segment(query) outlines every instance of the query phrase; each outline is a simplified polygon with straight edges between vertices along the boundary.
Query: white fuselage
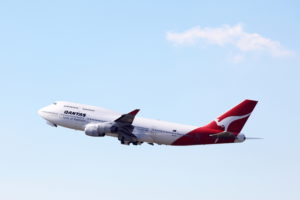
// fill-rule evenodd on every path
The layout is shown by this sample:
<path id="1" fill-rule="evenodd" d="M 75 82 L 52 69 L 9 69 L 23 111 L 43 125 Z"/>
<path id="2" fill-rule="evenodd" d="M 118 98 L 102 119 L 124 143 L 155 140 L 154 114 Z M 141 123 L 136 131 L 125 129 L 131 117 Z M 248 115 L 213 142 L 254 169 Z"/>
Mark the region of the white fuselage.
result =
<path id="1" fill-rule="evenodd" d="M 78 130 L 84 131 L 88 124 L 94 124 L 106 122 L 112 122 L 122 115 L 121 114 L 113 111 L 98 107 L 68 102 L 59 101 L 43 108 L 38 111 L 39 115 L 40 115 L 51 124 L 73 129 Z M 170 145 L 179 138 L 198 127 L 194 126 L 184 125 L 174 123 L 157 120 L 136 117 L 132 124 L 134 127 L 133 133 L 137 138 L 139 142 L 153 143 Z M 106 135 L 117 137 L 117 135 L 112 133 L 107 133 Z"/>

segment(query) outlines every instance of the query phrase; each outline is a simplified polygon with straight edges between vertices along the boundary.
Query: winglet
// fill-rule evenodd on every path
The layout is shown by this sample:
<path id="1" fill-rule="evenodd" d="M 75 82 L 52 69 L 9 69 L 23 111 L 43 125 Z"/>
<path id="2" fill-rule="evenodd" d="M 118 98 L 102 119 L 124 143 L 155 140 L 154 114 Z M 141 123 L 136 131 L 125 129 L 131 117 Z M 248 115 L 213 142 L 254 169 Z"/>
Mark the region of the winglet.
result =
<path id="1" fill-rule="evenodd" d="M 141 109 L 136 109 L 128 113 L 129 114 L 135 116 L 140 110 Z"/>

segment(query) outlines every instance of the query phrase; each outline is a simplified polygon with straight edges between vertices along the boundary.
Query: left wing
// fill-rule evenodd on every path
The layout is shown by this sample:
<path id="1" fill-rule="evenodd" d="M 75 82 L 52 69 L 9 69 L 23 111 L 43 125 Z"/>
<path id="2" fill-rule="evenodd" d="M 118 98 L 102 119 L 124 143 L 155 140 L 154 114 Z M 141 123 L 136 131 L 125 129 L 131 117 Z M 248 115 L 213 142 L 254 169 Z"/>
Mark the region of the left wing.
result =
<path id="1" fill-rule="evenodd" d="M 140 110 L 138 109 L 136 109 L 132 111 L 127 114 L 123 114 L 122 116 L 115 120 L 115 122 L 124 123 L 132 124 L 133 121 L 136 115 Z"/>
<path id="2" fill-rule="evenodd" d="M 113 122 L 115 122 L 114 126 L 116 130 L 114 132 L 118 134 L 118 138 L 121 142 L 121 144 L 125 144 L 129 145 L 131 143 L 135 145 L 139 144 L 138 143 L 137 138 L 133 133 L 133 130 L 134 128 L 132 124 L 133 121 L 136 115 L 139 111 L 139 109 L 136 109 L 126 114 L 124 114 L 120 117 Z"/>

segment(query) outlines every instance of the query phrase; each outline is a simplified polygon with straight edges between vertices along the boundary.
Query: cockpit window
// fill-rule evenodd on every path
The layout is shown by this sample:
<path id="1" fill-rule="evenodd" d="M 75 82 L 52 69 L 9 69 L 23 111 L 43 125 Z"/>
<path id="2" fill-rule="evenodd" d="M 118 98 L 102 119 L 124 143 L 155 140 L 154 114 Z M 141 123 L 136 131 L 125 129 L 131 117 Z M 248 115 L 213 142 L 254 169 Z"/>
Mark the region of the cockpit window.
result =
<path id="1" fill-rule="evenodd" d="M 53 105 L 57 105 L 57 102 L 54 102 Z"/>

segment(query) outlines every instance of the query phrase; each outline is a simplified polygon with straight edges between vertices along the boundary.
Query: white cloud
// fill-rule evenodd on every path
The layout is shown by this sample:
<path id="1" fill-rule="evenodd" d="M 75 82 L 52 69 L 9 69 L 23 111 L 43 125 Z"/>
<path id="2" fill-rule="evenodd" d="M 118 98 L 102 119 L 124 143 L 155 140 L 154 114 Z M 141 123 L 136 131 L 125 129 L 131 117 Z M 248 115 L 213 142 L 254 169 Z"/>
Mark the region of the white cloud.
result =
<path id="1" fill-rule="evenodd" d="M 205 27 L 203 28 L 199 27 L 195 27 L 181 33 L 169 32 L 166 33 L 166 39 L 171 42 L 177 45 L 194 45 L 198 42 L 202 40 L 212 44 L 224 47 L 225 46 L 232 46 L 236 48 L 239 52 L 235 60 L 239 62 L 243 60 L 244 56 L 241 55 L 241 53 L 252 52 L 266 52 L 275 57 L 285 57 L 293 55 L 293 52 L 284 48 L 280 43 L 264 37 L 256 33 L 248 33 L 244 31 L 243 26 L 239 24 L 234 26 L 224 25 L 220 27 L 214 28 Z"/>

